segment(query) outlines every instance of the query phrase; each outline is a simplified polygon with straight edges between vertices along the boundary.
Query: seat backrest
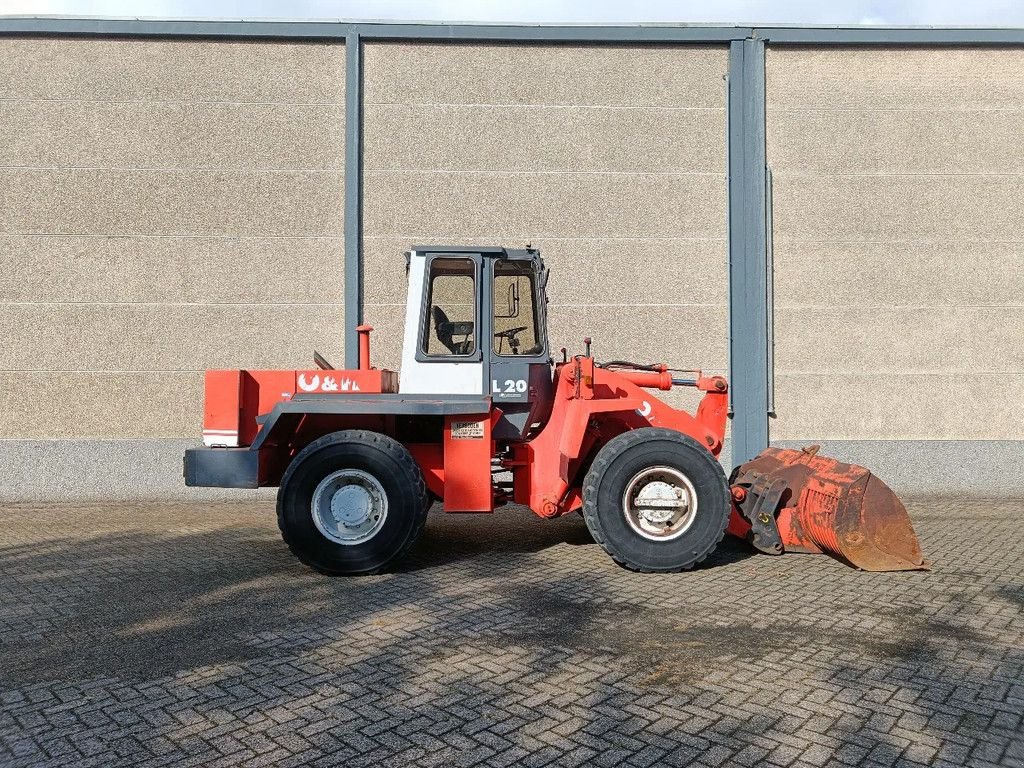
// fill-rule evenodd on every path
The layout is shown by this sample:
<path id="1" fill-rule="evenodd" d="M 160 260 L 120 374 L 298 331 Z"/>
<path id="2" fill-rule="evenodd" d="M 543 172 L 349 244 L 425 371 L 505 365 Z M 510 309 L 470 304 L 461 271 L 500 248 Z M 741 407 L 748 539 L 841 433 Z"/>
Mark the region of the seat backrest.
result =
<path id="1" fill-rule="evenodd" d="M 452 325 L 447 315 L 439 305 L 432 306 L 432 316 L 435 328 L 435 333 L 439 341 L 453 354 L 460 354 L 459 345 L 454 344 Z"/>

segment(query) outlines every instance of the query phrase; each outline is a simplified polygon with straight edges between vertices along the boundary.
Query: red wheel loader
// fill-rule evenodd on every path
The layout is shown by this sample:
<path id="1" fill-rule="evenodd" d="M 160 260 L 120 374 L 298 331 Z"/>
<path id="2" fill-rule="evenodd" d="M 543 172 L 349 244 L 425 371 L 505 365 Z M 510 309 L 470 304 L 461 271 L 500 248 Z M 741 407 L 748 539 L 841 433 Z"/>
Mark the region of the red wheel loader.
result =
<path id="1" fill-rule="evenodd" d="M 714 550 L 728 530 L 764 552 L 823 552 L 863 569 L 882 570 L 923 568 L 924 562 L 906 511 L 893 493 L 867 470 L 803 451 L 769 449 L 727 477 L 717 459 L 722 448 L 728 409 L 728 386 L 724 377 L 624 361 L 596 362 L 587 339 L 585 353 L 553 362 L 546 331 L 547 269 L 535 248 L 419 246 L 407 253 L 408 296 L 400 373 L 370 366 L 370 327 L 360 326 L 357 370 L 337 370 L 315 353 L 315 368 L 304 370 L 216 370 L 206 372 L 203 446 L 186 451 L 184 465 L 187 485 L 238 488 L 278 486 L 277 519 L 286 544 L 302 562 L 326 574 L 372 574 L 396 562 L 414 543 L 435 500 L 449 513 L 490 513 L 508 502 L 526 506 L 543 519 L 581 511 L 595 540 L 620 564 L 639 571 L 679 571 L 694 567 Z M 695 415 L 671 407 L 653 393 L 688 386 L 704 393 Z"/>

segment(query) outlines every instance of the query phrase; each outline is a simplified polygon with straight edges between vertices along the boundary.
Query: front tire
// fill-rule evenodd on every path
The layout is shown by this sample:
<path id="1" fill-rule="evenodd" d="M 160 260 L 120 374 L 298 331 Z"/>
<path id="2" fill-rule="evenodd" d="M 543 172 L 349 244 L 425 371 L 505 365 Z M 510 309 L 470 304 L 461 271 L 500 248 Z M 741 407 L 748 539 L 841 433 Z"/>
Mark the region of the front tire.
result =
<path id="1" fill-rule="evenodd" d="M 376 573 L 402 557 L 421 533 L 429 507 L 426 486 L 418 465 L 405 447 L 386 435 L 364 430 L 348 430 L 328 434 L 307 445 L 292 461 L 283 477 L 277 499 L 278 520 L 283 539 L 299 560 L 321 573 L 332 575 L 355 575 Z"/>
<path id="2" fill-rule="evenodd" d="M 583 490 L 583 514 L 593 538 L 620 564 L 630 569 L 645 572 L 672 572 L 691 569 L 708 556 L 724 537 L 731 505 L 728 487 L 723 469 L 711 453 L 693 439 L 677 431 L 661 428 L 641 428 L 614 437 L 600 450 L 585 478 Z"/>

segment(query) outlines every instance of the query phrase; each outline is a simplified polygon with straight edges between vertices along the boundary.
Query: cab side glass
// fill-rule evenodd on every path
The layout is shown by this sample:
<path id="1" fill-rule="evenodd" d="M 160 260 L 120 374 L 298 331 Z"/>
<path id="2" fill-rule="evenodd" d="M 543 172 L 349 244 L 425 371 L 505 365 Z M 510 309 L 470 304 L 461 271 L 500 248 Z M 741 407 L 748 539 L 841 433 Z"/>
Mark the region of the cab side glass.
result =
<path id="1" fill-rule="evenodd" d="M 538 317 L 535 299 L 534 274 L 532 262 L 497 260 L 494 267 L 493 304 L 494 308 L 493 329 L 493 352 L 502 356 L 526 356 L 539 354 L 544 350 L 538 331 Z"/>
<path id="2" fill-rule="evenodd" d="M 457 258 L 435 258 L 430 263 L 425 323 L 426 332 L 422 334 L 423 351 L 426 355 L 447 357 L 472 355 L 476 350 L 475 322 L 476 312 L 475 266 L 472 260 Z"/>

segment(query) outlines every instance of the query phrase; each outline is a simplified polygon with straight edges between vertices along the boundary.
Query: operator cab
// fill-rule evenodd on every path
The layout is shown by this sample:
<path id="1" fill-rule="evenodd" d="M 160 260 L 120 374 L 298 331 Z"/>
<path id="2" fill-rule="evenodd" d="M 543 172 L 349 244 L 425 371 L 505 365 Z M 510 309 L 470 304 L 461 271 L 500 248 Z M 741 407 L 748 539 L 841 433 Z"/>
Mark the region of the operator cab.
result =
<path id="1" fill-rule="evenodd" d="M 405 394 L 471 395 L 490 396 L 505 415 L 497 432 L 511 438 L 524 436 L 532 424 L 545 417 L 544 407 L 550 405 L 552 386 L 552 362 L 549 354 L 546 321 L 546 283 L 548 274 L 538 250 L 485 247 L 418 246 L 407 253 L 409 285 L 399 392 Z"/>

